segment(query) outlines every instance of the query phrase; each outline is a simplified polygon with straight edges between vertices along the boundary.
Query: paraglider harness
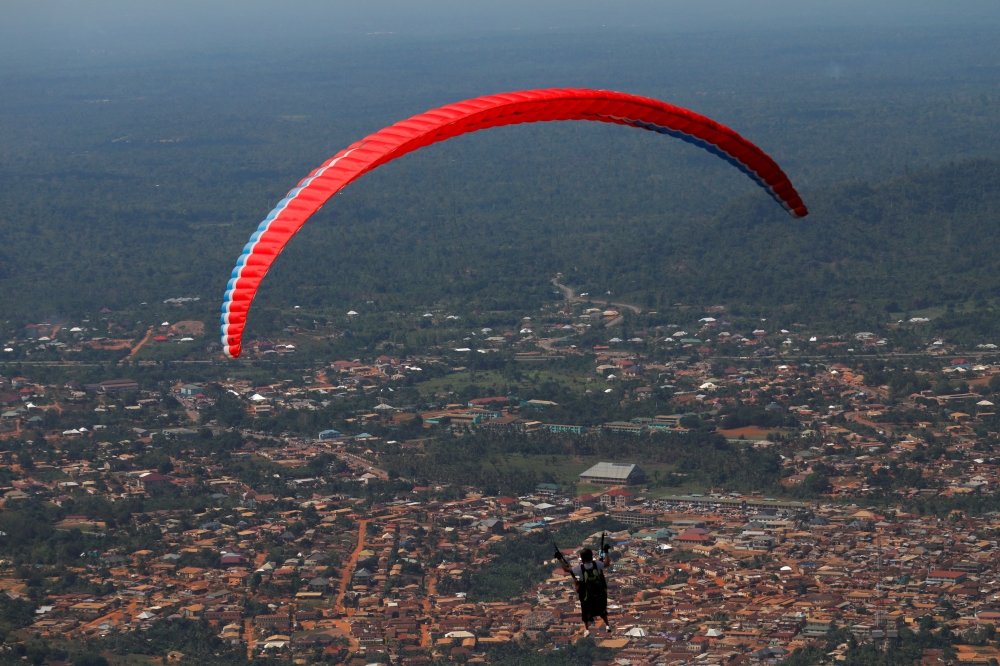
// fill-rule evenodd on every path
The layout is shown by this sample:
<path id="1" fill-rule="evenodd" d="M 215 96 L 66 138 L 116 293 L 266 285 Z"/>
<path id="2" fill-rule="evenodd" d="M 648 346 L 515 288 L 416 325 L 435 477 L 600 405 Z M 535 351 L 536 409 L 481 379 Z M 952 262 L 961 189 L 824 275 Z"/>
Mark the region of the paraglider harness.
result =
<path id="1" fill-rule="evenodd" d="M 581 571 L 578 579 L 572 567 L 557 546 L 553 543 L 556 558 L 565 565 L 573 578 L 576 591 L 580 600 L 584 622 L 588 622 L 597 617 L 606 617 L 607 609 L 607 583 L 603 572 L 597 565 L 596 561 L 592 562 L 593 567 L 588 570 L 582 562 L 580 566 Z M 602 533 L 599 558 L 603 559 L 606 553 L 605 534 Z"/>

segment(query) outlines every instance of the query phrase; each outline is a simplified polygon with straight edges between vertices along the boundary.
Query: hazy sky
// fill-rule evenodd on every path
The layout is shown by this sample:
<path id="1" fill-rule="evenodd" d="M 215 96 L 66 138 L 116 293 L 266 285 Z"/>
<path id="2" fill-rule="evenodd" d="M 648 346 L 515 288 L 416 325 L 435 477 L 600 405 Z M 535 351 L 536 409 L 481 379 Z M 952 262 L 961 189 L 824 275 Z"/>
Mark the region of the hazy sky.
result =
<path id="1" fill-rule="evenodd" d="M 287 49 L 381 31 L 414 36 L 468 34 L 477 32 L 618 29 L 670 32 L 706 32 L 737 29 L 789 31 L 818 28 L 967 25 L 980 27 L 1000 21 L 1000 4 L 994 0 L 755 0 L 629 0 L 610 2 L 603 0 L 508 0 L 487 2 L 474 0 L 368 0 L 358 1 L 322 0 L 240 1 L 183 0 L 0 0 L 0 52 L 29 56 L 57 50 L 125 48 L 146 51 L 161 49 Z"/>

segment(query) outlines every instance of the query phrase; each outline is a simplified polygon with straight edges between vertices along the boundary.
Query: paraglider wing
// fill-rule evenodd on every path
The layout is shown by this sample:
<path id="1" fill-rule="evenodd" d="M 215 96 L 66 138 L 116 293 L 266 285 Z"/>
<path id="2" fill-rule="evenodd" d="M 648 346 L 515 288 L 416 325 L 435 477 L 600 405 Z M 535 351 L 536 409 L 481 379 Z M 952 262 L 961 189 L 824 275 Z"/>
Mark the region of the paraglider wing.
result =
<path id="1" fill-rule="evenodd" d="M 580 89 L 549 89 L 509 93 L 480 97 L 435 109 L 392 125 L 351 145 L 320 166 L 288 193 L 268 215 L 246 245 L 233 270 L 224 299 L 221 321 L 222 346 L 226 354 L 234 358 L 240 356 L 243 331 L 249 309 L 258 287 L 274 260 L 294 234 L 327 200 L 352 181 L 383 164 L 415 150 L 463 134 L 494 127 L 543 121 L 586 120 L 626 125 L 670 135 L 699 146 L 723 158 L 751 177 L 793 216 L 804 217 L 808 211 L 789 180 L 776 163 L 760 149 L 729 128 L 691 111 L 656 100 L 617 92 Z"/>

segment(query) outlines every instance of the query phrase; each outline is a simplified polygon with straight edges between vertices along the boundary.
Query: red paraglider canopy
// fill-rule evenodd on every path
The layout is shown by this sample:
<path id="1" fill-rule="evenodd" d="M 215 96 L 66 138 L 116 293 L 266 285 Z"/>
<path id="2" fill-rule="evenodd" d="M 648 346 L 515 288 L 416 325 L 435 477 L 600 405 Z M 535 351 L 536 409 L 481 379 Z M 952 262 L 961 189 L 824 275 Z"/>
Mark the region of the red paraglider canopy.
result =
<path id="1" fill-rule="evenodd" d="M 435 109 L 387 127 L 344 149 L 309 175 L 277 205 L 260 225 L 242 252 L 233 271 L 222 305 L 221 330 L 223 350 L 231 357 L 240 357 L 243 331 L 249 309 L 260 283 L 278 254 L 301 227 L 327 200 L 352 181 L 381 165 L 415 150 L 463 134 L 494 127 L 543 121 L 586 120 L 626 125 L 670 135 L 700 146 L 733 164 L 753 179 L 794 216 L 803 217 L 809 213 L 788 178 L 774 161 L 760 149 L 731 129 L 694 112 L 656 100 L 617 92 L 581 89 L 551 89 L 517 92 L 480 97 Z"/>

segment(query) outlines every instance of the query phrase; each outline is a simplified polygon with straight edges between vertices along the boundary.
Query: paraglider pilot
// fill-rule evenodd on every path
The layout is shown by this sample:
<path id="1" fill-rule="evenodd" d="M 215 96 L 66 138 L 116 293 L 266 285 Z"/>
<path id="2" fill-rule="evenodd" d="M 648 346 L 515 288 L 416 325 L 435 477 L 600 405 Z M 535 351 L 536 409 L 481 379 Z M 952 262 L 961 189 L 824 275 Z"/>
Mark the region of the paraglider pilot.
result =
<path id="1" fill-rule="evenodd" d="M 589 548 L 582 549 L 579 554 L 581 563 L 571 566 L 556 548 L 556 553 L 563 570 L 573 576 L 575 586 L 581 602 L 582 619 L 585 629 L 584 636 L 590 636 L 590 624 L 599 617 L 604 620 L 605 631 L 609 633 L 612 631 L 607 612 L 607 586 L 605 576 L 611 565 L 610 553 L 603 545 L 599 557 L 595 560 L 593 551 Z"/>

